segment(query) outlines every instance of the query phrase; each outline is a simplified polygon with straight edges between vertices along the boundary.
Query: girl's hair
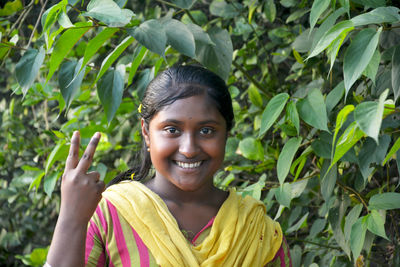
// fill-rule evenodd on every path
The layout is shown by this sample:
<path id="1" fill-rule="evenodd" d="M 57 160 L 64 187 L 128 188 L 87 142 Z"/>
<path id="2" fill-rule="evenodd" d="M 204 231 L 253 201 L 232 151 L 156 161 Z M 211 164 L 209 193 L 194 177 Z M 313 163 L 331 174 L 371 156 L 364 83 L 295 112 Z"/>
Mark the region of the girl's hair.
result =
<path id="1" fill-rule="evenodd" d="M 177 66 L 169 68 L 162 72 L 150 82 L 147 88 L 142 101 L 141 116 L 144 120 L 144 126 L 147 127 L 154 115 L 164 107 L 173 103 L 177 100 L 199 95 L 206 94 L 212 99 L 218 110 L 224 118 L 226 122 L 227 132 L 232 128 L 234 117 L 231 97 L 224 81 L 218 76 L 212 72 L 202 67 L 201 66 Z M 123 180 L 129 180 L 133 178 L 136 180 L 141 180 L 147 177 L 152 166 L 150 156 L 145 143 L 143 139 L 140 153 L 136 160 L 139 165 L 125 172 L 120 174 L 111 181 L 108 186 L 115 184 Z"/>

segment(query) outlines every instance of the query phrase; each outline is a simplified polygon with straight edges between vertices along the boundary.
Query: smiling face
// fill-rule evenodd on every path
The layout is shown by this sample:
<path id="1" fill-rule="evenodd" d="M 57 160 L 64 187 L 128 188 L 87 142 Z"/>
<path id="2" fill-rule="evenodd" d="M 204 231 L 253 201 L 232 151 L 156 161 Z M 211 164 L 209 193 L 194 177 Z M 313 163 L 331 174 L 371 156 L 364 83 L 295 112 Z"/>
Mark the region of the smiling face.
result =
<path id="1" fill-rule="evenodd" d="M 156 179 L 161 180 L 184 191 L 194 191 L 213 186 L 213 175 L 220 167 L 224 158 L 225 148 L 227 133 L 225 120 L 215 106 L 212 100 L 205 94 L 177 100 L 154 115 L 147 128 L 142 120 L 142 131 L 147 145 L 150 149 L 150 154 L 152 163 L 156 170 Z"/>

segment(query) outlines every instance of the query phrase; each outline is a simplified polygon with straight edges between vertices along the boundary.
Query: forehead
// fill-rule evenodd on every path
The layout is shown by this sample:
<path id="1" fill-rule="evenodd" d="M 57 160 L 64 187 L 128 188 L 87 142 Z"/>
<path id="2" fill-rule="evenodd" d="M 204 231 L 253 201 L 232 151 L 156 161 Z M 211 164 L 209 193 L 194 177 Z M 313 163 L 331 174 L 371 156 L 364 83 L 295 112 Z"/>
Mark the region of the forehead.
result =
<path id="1" fill-rule="evenodd" d="M 202 94 L 176 100 L 171 104 L 164 107 L 152 118 L 154 119 L 161 120 L 170 120 L 170 119 L 183 121 L 185 120 L 200 121 L 213 120 L 219 123 L 225 123 L 225 120 L 218 110 L 216 106 L 214 101 L 206 94 Z"/>

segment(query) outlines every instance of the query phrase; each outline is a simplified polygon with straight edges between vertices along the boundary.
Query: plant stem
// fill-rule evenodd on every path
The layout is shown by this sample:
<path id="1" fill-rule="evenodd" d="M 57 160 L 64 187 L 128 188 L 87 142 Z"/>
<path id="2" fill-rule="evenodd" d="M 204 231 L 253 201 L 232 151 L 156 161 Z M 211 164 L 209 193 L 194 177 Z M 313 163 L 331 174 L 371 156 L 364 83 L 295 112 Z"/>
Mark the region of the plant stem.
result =
<path id="1" fill-rule="evenodd" d="M 261 91 L 269 97 L 271 97 L 273 96 L 269 93 L 271 92 L 266 91 L 260 83 L 256 80 L 240 65 L 234 61 L 231 63 L 244 74 L 248 80 L 249 80 Z"/>
<path id="2" fill-rule="evenodd" d="M 295 238 L 291 238 L 291 237 L 286 236 L 284 237 L 288 240 L 291 240 L 296 242 L 307 243 L 322 247 L 338 250 L 342 250 L 341 249 L 340 247 L 336 247 L 323 244 L 322 244 L 315 242 L 307 240 Z"/>
<path id="3" fill-rule="evenodd" d="M 184 11 L 188 16 L 194 24 L 197 24 L 196 20 L 194 18 L 191 14 L 189 10 L 185 9 L 184 10 Z"/>
<path id="4" fill-rule="evenodd" d="M 357 196 L 357 197 L 364 206 L 367 211 L 368 211 L 368 206 L 365 201 L 363 197 L 355 190 L 352 188 L 345 185 L 338 181 L 336 181 L 336 185 L 337 184 L 341 187 L 346 191 L 350 191 Z"/>

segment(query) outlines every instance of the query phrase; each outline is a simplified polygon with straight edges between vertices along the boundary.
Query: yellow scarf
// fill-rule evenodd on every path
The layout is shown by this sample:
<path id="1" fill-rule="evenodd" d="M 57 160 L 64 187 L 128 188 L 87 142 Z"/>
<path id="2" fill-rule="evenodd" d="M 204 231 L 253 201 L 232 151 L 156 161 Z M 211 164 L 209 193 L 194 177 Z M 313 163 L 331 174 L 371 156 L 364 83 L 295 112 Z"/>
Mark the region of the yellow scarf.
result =
<path id="1" fill-rule="evenodd" d="M 282 242 L 282 232 L 279 224 L 267 216 L 264 204 L 248 196 L 243 198 L 237 194 L 234 189 L 230 189 L 230 194 L 221 207 L 215 218 L 210 233 L 201 244 L 194 246 L 186 239 L 180 230 L 176 221 L 161 198 L 144 185 L 138 182 L 123 182 L 112 186 L 103 193 L 103 197 L 110 201 L 117 208 L 119 212 L 137 232 L 160 266 L 164 267 L 233 266 L 249 266 L 253 267 L 264 266 L 273 259 Z"/>

